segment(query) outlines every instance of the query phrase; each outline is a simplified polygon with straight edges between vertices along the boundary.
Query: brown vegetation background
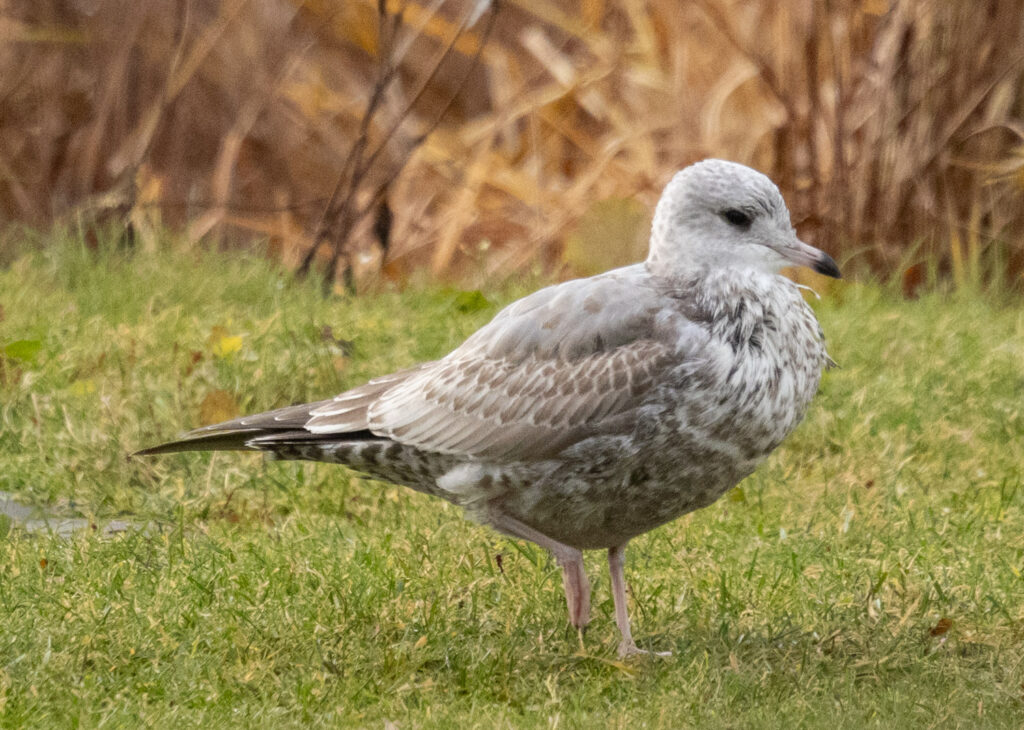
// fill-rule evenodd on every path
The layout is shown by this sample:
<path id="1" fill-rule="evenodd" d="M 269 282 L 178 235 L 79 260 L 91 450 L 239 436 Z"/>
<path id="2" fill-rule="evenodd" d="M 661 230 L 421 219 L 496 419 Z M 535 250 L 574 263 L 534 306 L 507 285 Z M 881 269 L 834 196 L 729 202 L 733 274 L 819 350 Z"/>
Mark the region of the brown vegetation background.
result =
<path id="1" fill-rule="evenodd" d="M 908 293 L 935 274 L 962 283 L 1022 282 L 1024 255 L 1024 0 L 981 0 L 977 2 L 854 0 L 773 2 L 769 0 L 409 0 L 0 0 L 0 215 L 7 224 L 123 227 L 134 246 L 150 247 L 167 227 L 181 230 L 187 243 L 241 247 L 262 239 L 288 266 L 328 266 L 335 255 L 339 282 L 382 275 L 401 281 L 421 269 L 474 282 L 540 268 L 588 272 L 642 257 L 649 211 L 673 171 L 707 155 L 735 159 L 762 169 L 780 183 L 802 237 L 830 250 L 849 269 L 900 277 Z M 12 248 L 20 228 L 5 224 L 0 246 Z"/>

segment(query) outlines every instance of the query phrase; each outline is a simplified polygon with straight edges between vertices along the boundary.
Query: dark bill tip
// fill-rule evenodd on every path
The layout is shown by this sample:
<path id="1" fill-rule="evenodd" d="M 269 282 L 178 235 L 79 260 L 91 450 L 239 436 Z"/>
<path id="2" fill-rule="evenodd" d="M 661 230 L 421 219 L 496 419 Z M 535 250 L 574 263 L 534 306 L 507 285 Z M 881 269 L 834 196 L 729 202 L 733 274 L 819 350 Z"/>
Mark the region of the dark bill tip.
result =
<path id="1" fill-rule="evenodd" d="M 826 253 L 822 252 L 820 257 L 814 262 L 813 269 L 817 272 L 833 278 L 842 278 L 841 272 L 837 264 L 833 258 Z"/>

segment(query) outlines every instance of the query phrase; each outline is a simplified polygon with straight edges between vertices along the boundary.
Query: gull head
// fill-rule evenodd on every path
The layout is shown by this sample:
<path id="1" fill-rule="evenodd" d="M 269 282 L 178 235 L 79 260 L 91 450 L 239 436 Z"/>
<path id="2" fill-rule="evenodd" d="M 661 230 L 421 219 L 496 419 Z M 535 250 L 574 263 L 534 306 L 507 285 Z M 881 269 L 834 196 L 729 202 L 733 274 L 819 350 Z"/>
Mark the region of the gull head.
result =
<path id="1" fill-rule="evenodd" d="M 840 272 L 836 262 L 826 253 L 801 241 L 792 226 L 788 209 L 778 188 L 767 176 L 741 164 L 709 158 L 690 166 L 677 173 L 665 188 L 657 206 L 652 227 L 648 268 L 654 274 L 683 274 L 694 270 L 730 268 L 776 273 L 785 266 L 803 265 L 828 276 L 839 278 Z"/>

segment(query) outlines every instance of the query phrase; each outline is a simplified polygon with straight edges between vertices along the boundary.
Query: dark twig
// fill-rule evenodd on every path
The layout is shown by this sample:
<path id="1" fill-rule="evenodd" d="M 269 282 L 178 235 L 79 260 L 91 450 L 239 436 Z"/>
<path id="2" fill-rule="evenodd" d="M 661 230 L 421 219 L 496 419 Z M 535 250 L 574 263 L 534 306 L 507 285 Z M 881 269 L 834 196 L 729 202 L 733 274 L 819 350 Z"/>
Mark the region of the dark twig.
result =
<path id="1" fill-rule="evenodd" d="M 423 132 L 413 139 L 407 151 L 393 177 L 398 175 L 411 158 L 413 152 L 426 141 L 444 118 L 468 81 L 469 77 L 478 65 L 483 49 L 486 45 L 494 28 L 499 6 L 498 0 L 493 0 L 491 13 L 471 62 L 456 86 L 456 90 L 448 99 L 445 105 Z M 375 207 L 385 193 L 390 181 L 379 185 L 370 200 L 358 213 L 359 218 Z"/>
<path id="2" fill-rule="evenodd" d="M 497 0 L 491 4 L 487 24 L 470 64 L 441 110 L 422 133 L 413 137 L 397 163 L 397 168 L 386 176 L 386 180 L 375 187 L 367 203 L 361 207 L 356 205 L 357 195 L 367 177 L 437 75 L 442 65 L 450 58 L 459 39 L 469 27 L 473 14 L 472 8 L 464 17 L 454 35 L 436 57 L 415 92 L 376 144 L 371 149 L 370 132 L 373 120 L 380 110 L 386 91 L 397 77 L 401 59 L 396 57 L 396 39 L 403 23 L 404 7 L 391 15 L 387 10 L 384 0 L 378 0 L 378 29 L 380 40 L 380 52 L 377 76 L 354 142 L 343 163 L 338 179 L 316 226 L 313 244 L 306 253 L 298 269 L 299 275 L 307 275 L 321 246 L 331 240 L 333 249 L 325 271 L 324 282 L 325 293 L 329 292 L 336 277 L 339 264 L 344 263 L 346 290 L 354 290 L 346 243 L 357 223 L 374 209 L 380 210 L 389 184 L 405 166 L 414 152 L 438 126 L 462 91 L 473 71 L 478 67 L 482 51 L 492 33 L 498 9 Z"/>
<path id="3" fill-rule="evenodd" d="M 314 242 L 304 257 L 298 269 L 299 276 L 306 275 L 321 245 L 329 239 L 332 232 L 341 235 L 347 235 L 348 231 L 334 231 L 330 221 L 349 217 L 343 214 L 351 208 L 351 198 L 359 184 L 358 173 L 360 167 L 357 162 L 369 144 L 370 124 L 384 97 L 384 93 L 397 74 L 397 66 L 392 63 L 391 53 L 394 45 L 390 41 L 398 31 L 404 10 L 400 10 L 392 16 L 388 15 L 384 0 L 378 2 L 378 32 L 380 39 L 381 53 L 376 80 L 362 117 L 356 139 L 343 162 L 341 172 L 316 226 Z M 345 199 L 339 207 L 337 202 L 347 181 L 348 185 Z M 389 48 L 384 52 L 386 42 Z"/>

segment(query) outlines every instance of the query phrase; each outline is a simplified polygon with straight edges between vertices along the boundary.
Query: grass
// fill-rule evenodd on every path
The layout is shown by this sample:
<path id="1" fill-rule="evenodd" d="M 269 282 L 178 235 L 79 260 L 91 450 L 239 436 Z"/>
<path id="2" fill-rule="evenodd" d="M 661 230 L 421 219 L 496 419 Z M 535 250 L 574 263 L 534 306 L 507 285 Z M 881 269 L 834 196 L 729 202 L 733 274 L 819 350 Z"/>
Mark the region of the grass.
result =
<path id="1" fill-rule="evenodd" d="M 567 627 L 558 570 L 541 550 L 502 538 L 463 519 L 457 509 L 401 488 L 369 482 L 330 466 L 267 462 L 253 455 L 183 455 L 128 462 L 125 452 L 169 437 L 210 417 L 322 397 L 381 372 L 444 353 L 520 291 L 486 292 L 487 298 L 434 289 L 323 300 L 316 285 L 297 282 L 261 259 L 165 249 L 149 256 L 84 249 L 73 241 L 50 242 L 0 273 L 0 489 L 54 513 L 83 516 L 99 525 L 117 517 L 139 527 L 110 537 L 89 528 L 68 538 L 0 522 L 0 726 L 205 726 L 506 727 L 1018 727 L 1024 707 L 1024 366 L 1024 317 L 1020 304 L 975 294 L 932 294 L 908 303 L 879 286 L 844 283 L 815 305 L 837 361 L 804 425 L 757 473 L 714 505 L 633 541 L 626 569 L 633 596 L 634 632 L 642 644 L 674 655 L 620 662 L 603 556 L 588 556 L 595 601 L 592 625 L 582 641 Z M 352 341 L 346 356 L 336 338 Z"/>

